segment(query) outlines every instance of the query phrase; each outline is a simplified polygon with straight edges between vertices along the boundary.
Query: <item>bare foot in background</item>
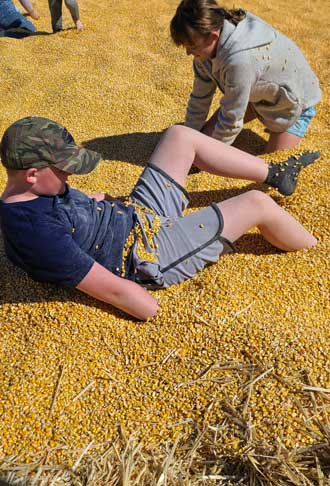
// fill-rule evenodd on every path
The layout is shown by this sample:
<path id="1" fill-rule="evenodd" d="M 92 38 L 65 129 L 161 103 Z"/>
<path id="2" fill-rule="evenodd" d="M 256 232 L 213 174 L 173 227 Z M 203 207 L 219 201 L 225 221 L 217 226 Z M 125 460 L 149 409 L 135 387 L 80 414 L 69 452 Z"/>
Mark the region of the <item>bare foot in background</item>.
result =
<path id="1" fill-rule="evenodd" d="M 76 23 L 76 27 L 78 31 L 82 32 L 84 30 L 84 26 L 82 22 L 79 20 L 77 20 Z"/>

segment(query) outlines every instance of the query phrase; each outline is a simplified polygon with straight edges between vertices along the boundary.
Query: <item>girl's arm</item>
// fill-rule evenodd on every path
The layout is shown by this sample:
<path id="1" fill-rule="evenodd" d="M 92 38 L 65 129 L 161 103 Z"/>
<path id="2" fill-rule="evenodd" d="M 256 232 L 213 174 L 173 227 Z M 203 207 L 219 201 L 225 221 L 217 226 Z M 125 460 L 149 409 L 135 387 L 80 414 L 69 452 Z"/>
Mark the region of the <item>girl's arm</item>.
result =
<path id="1" fill-rule="evenodd" d="M 87 274 L 77 286 L 78 289 L 97 299 L 110 304 L 139 319 L 144 320 L 155 315 L 158 309 L 158 303 L 156 299 L 150 295 L 147 291 L 137 284 L 131 281 L 118 277 L 96 262 L 95 262 Z"/>
<path id="2" fill-rule="evenodd" d="M 187 108 L 185 120 L 185 125 L 200 131 L 206 121 L 215 90 L 216 90 L 216 85 L 212 79 L 208 77 L 205 73 L 201 73 L 198 68 L 197 63 L 194 61 L 193 65 L 195 74 L 192 92 L 191 93 Z"/>
<path id="3" fill-rule="evenodd" d="M 251 89 L 255 81 L 255 74 L 251 69 L 249 62 L 244 62 L 239 58 L 237 64 L 232 64 L 226 67 L 225 78 L 224 94 L 221 100 L 217 118 L 212 137 L 231 145 L 244 126 L 244 116 L 247 109 L 250 97 Z"/>

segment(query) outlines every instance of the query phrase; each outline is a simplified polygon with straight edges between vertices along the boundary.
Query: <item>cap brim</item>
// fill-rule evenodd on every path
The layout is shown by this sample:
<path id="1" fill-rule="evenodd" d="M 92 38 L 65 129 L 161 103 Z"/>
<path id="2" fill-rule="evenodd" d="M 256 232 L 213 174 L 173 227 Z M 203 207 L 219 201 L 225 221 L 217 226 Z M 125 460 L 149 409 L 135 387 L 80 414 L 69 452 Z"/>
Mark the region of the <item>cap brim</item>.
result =
<path id="1" fill-rule="evenodd" d="M 55 167 L 65 172 L 72 174 L 87 174 L 93 171 L 99 162 L 102 158 L 101 154 L 82 147 L 74 146 L 68 146 L 61 150 L 61 160 L 60 160 L 54 164 Z"/>

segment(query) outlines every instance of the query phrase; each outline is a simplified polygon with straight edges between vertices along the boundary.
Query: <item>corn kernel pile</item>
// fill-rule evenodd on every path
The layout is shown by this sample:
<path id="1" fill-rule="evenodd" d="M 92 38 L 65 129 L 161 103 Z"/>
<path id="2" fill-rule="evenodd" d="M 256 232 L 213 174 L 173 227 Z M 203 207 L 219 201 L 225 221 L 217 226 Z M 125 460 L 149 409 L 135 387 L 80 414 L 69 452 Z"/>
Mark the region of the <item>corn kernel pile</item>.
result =
<path id="1" fill-rule="evenodd" d="M 32 461 L 36 454 L 48 450 L 50 462 L 75 461 L 69 451 L 115 438 L 120 425 L 128 434 L 135 431 L 140 439 L 151 447 L 173 439 L 183 431 L 189 433 L 192 423 L 216 423 L 224 418 L 224 402 L 236 407 L 246 404 L 244 412 L 253 426 L 255 439 L 273 444 L 279 438 L 289 448 L 310 444 L 313 439 L 304 433 L 302 408 L 309 406 L 308 386 L 330 389 L 329 265 L 330 93 L 329 29 L 322 13 L 325 4 L 319 0 L 307 4 L 280 0 L 274 3 L 246 0 L 241 6 L 259 15 L 296 41 L 303 50 L 320 80 L 324 98 L 317 108 L 317 115 L 299 149 L 321 150 L 321 158 L 301 174 L 296 194 L 286 199 L 274 191 L 268 192 L 318 238 L 318 246 L 310 250 L 290 254 L 277 251 L 254 230 L 237 241 L 238 253 L 227 255 L 188 282 L 154 294 L 161 302 L 161 312 L 151 322 L 140 323 L 118 311 L 80 293 L 34 282 L 7 261 L 0 239 L 0 462 L 9 456 L 18 455 L 22 461 Z M 103 190 L 114 196 L 128 196 L 163 129 L 183 120 L 192 81 L 191 59 L 171 43 L 168 26 L 177 4 L 175 0 L 115 1 L 80 0 L 81 19 L 86 26 L 83 34 L 74 30 L 68 11 L 64 8 L 64 31 L 56 35 L 40 35 L 20 40 L 0 38 L 1 71 L 0 96 L 1 107 L 0 132 L 17 119 L 29 115 L 49 117 L 65 125 L 79 143 L 101 152 L 104 158 L 95 172 L 85 177 L 72 178 L 71 185 L 90 193 Z M 188 176 L 187 188 L 191 193 L 191 208 L 196 209 L 238 194 L 256 185 L 200 173 Z M 238 147 L 259 154 L 268 136 L 258 121 L 249 124 L 239 138 Z M 34 24 L 43 32 L 51 32 L 47 2 L 35 0 L 42 18 Z M 224 442 L 236 448 L 239 440 L 236 427 L 229 427 Z M 5 172 L 0 168 L 0 190 L 5 186 Z M 266 160 L 280 160 L 284 153 L 268 156 Z"/>

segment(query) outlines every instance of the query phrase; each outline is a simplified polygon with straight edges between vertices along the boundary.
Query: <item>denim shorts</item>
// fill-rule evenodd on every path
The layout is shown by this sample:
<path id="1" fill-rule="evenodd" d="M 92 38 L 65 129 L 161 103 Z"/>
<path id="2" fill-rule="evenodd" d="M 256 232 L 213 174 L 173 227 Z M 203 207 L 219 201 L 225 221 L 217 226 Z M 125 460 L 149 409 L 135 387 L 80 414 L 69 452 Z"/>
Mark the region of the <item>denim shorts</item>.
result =
<path id="1" fill-rule="evenodd" d="M 234 245 L 221 235 L 223 227 L 223 218 L 219 207 L 215 204 L 188 214 L 183 213 L 189 202 L 189 197 L 185 189 L 167 174 L 156 166 L 149 164 L 142 173 L 130 197 L 137 204 L 151 210 L 159 217 L 161 225 L 159 232 L 153 237 L 158 249 L 158 261 L 154 263 L 143 261 L 134 254 L 134 265 L 137 282 L 149 288 L 165 287 L 182 282 L 187 279 L 192 277 L 209 263 L 216 262 L 221 254 L 230 252 L 235 249 Z M 150 213 L 147 218 L 151 227 L 154 216 Z"/>
<path id="2" fill-rule="evenodd" d="M 300 137 L 302 138 L 304 137 L 311 122 L 316 113 L 315 107 L 313 106 L 303 111 L 299 118 L 296 121 L 287 131 L 287 132 Z"/>
<path id="3" fill-rule="evenodd" d="M 0 0 L 1 7 L 0 10 L 0 28 L 6 31 L 8 29 L 21 29 L 26 30 L 30 32 L 36 32 L 35 26 L 23 15 L 17 10 L 11 0 Z M 2 36 L 6 35 L 3 32 Z M 13 37 L 15 36 L 15 31 Z"/>

